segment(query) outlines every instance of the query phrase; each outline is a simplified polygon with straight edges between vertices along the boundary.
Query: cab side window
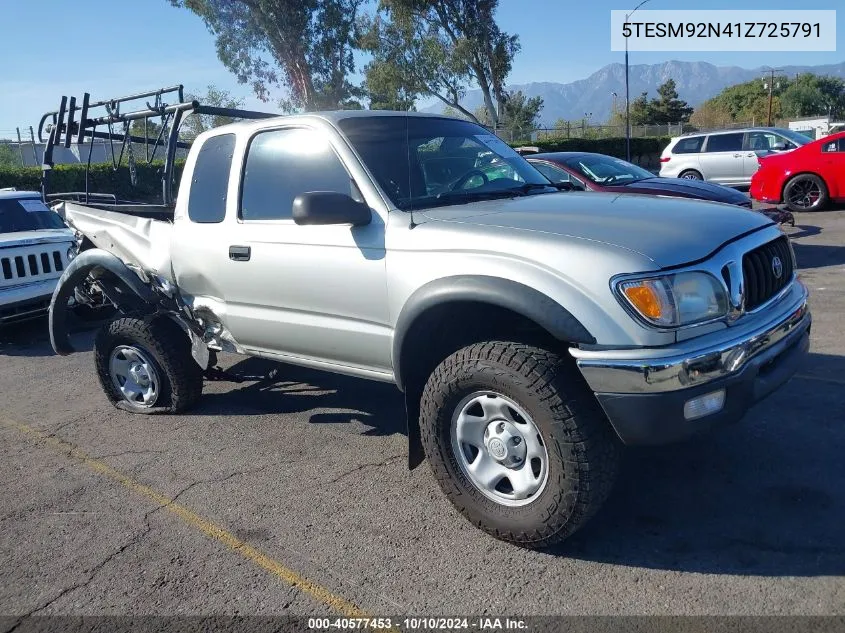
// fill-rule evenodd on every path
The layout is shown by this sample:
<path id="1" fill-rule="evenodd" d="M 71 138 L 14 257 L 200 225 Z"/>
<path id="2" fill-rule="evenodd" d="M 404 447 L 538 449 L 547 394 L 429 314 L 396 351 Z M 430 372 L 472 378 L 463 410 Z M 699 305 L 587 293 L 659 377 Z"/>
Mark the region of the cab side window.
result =
<path id="1" fill-rule="evenodd" d="M 200 148 L 192 174 L 188 207 L 188 216 L 191 221 L 197 223 L 221 223 L 225 216 L 229 179 L 236 138 L 234 134 L 224 134 L 208 138 Z"/>
<path id="2" fill-rule="evenodd" d="M 248 148 L 242 181 L 240 208 L 240 218 L 244 221 L 279 220 L 292 219 L 292 203 L 298 195 L 310 192 L 327 191 L 343 193 L 356 198 L 351 177 L 333 150 L 327 137 L 319 131 L 303 128 L 289 128 L 258 133 L 251 141 Z"/>

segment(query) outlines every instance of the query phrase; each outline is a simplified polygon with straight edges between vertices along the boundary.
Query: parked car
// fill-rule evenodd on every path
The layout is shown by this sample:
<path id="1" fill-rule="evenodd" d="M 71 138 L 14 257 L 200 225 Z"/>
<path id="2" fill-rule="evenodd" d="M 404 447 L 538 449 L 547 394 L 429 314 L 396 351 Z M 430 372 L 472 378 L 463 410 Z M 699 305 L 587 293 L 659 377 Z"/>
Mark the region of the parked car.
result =
<path id="1" fill-rule="evenodd" d="M 773 155 L 760 158 L 760 169 L 754 175 L 750 191 L 753 198 L 768 203 L 785 203 L 791 211 L 811 211 L 824 209 L 830 201 L 845 202 L 845 131 L 805 145 L 787 154 Z"/>
<path id="2" fill-rule="evenodd" d="M 793 150 L 812 141 L 807 136 L 791 130 L 780 128 L 751 128 L 707 133 L 694 133 L 673 138 L 661 154 L 660 177 L 713 181 L 720 184 L 734 186 L 748 186 L 759 165 L 758 157 Z"/>
<path id="3" fill-rule="evenodd" d="M 56 284 L 69 262 L 76 255 L 76 241 L 74 232 L 67 227 L 62 218 L 42 203 L 40 192 L 6 190 L 0 190 L 0 325 L 40 316 L 46 313 Z"/>
<path id="4" fill-rule="evenodd" d="M 623 444 L 658 444 L 680 440 L 741 418 L 750 407 L 786 382 L 809 352 L 808 290 L 797 278 L 790 241 L 767 218 L 719 204 L 670 198 L 561 192 L 505 143 L 475 123 L 433 115 L 352 110 L 254 120 L 219 127 L 197 136 L 186 161 L 174 207 L 167 206 L 167 168 L 162 211 L 171 211 L 171 221 L 137 220 L 150 206 L 81 204 L 68 197 L 58 210 L 96 246 L 79 254 L 65 272 L 51 308 L 50 335 L 57 354 L 74 352 L 63 321 L 66 300 L 90 273 L 126 313 L 101 330 L 94 343 L 95 369 L 106 398 L 119 408 L 140 414 L 184 412 L 198 402 L 215 352 L 226 350 L 394 384 L 405 393 L 410 465 L 427 457 L 442 491 L 468 520 L 496 537 L 528 547 L 543 547 L 564 539 L 586 523 L 609 495 Z M 188 103 L 168 107 L 190 113 L 197 107 Z"/>
<path id="5" fill-rule="evenodd" d="M 708 182 L 657 177 L 651 172 L 621 159 L 596 153 L 577 152 L 536 153 L 525 158 L 554 183 L 568 182 L 576 189 L 591 191 L 671 196 L 707 200 L 732 204 L 751 209 L 752 203 L 748 195 L 732 188 Z"/>

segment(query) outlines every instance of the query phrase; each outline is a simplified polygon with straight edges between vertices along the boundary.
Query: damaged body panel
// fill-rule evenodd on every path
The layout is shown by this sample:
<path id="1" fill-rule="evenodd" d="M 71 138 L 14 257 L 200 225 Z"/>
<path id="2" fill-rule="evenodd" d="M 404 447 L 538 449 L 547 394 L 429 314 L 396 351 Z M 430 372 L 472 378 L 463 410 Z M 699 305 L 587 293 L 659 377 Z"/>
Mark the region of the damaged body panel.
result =
<path id="1" fill-rule="evenodd" d="M 171 277 L 171 240 L 174 224 L 168 221 L 142 217 L 73 202 L 61 202 L 54 205 L 54 209 L 69 225 L 86 238 L 97 248 L 108 251 L 128 264 L 132 264 L 144 271 L 155 273 L 175 283 Z"/>
<path id="2" fill-rule="evenodd" d="M 117 211 L 71 202 L 60 202 L 53 207 L 80 236 L 94 247 L 83 251 L 69 266 L 59 281 L 51 302 L 52 306 L 64 306 L 74 294 L 74 290 L 86 279 L 97 284 L 98 289 L 123 313 L 147 314 L 166 313 L 179 321 L 191 337 L 194 357 L 201 366 L 208 366 L 208 350 L 244 353 L 243 349 L 225 328 L 214 310 L 223 302 L 182 293 L 173 267 L 171 242 L 174 226 L 171 221 L 140 217 Z M 75 351 L 68 337 L 65 310 L 50 308 L 50 336 L 55 352 L 65 355 Z"/>

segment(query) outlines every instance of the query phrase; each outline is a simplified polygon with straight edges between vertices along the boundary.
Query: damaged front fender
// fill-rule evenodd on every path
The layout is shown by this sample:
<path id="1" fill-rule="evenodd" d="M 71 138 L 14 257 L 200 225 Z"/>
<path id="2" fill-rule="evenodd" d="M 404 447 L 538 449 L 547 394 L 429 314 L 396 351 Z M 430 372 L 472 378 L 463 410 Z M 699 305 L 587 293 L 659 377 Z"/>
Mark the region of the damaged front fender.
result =
<path id="1" fill-rule="evenodd" d="M 146 284 L 122 261 L 115 255 L 100 249 L 91 249 L 83 252 L 71 261 L 59 280 L 53 293 L 49 310 L 49 328 L 51 344 L 55 352 L 60 355 L 69 355 L 76 351 L 70 342 L 67 329 L 67 307 L 76 287 L 90 275 L 101 278 L 106 275 L 111 275 L 124 291 L 128 290 L 131 294 L 133 308 L 152 313 L 157 309 L 158 299 L 154 291 Z M 118 308 L 126 307 L 118 304 Z"/>

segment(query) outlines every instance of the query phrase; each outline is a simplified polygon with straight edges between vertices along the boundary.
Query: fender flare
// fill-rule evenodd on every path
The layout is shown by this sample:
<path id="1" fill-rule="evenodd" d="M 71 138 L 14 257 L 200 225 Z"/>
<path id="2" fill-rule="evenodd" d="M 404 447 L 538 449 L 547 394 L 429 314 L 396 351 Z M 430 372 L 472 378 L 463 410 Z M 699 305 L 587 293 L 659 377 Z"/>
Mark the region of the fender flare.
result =
<path id="1" fill-rule="evenodd" d="M 75 289 L 91 272 L 106 271 L 114 275 L 143 302 L 152 306 L 157 302 L 155 294 L 126 264 L 113 254 L 101 249 L 91 249 L 82 252 L 70 262 L 57 283 L 52 296 L 49 311 L 49 329 L 51 345 L 56 354 L 69 355 L 76 351 L 70 342 L 67 329 L 67 304 Z"/>
<path id="2" fill-rule="evenodd" d="M 489 304 L 510 310 L 535 322 L 557 339 L 573 343 L 594 344 L 596 340 L 583 324 L 561 305 L 536 289 L 518 282 L 497 277 L 477 275 L 462 275 L 443 278 L 427 283 L 415 291 L 406 302 L 400 313 L 394 332 L 392 347 L 392 360 L 396 384 L 401 391 L 406 390 L 402 373 L 402 351 L 407 336 L 415 321 L 429 309 L 446 303 L 466 301 Z"/>

